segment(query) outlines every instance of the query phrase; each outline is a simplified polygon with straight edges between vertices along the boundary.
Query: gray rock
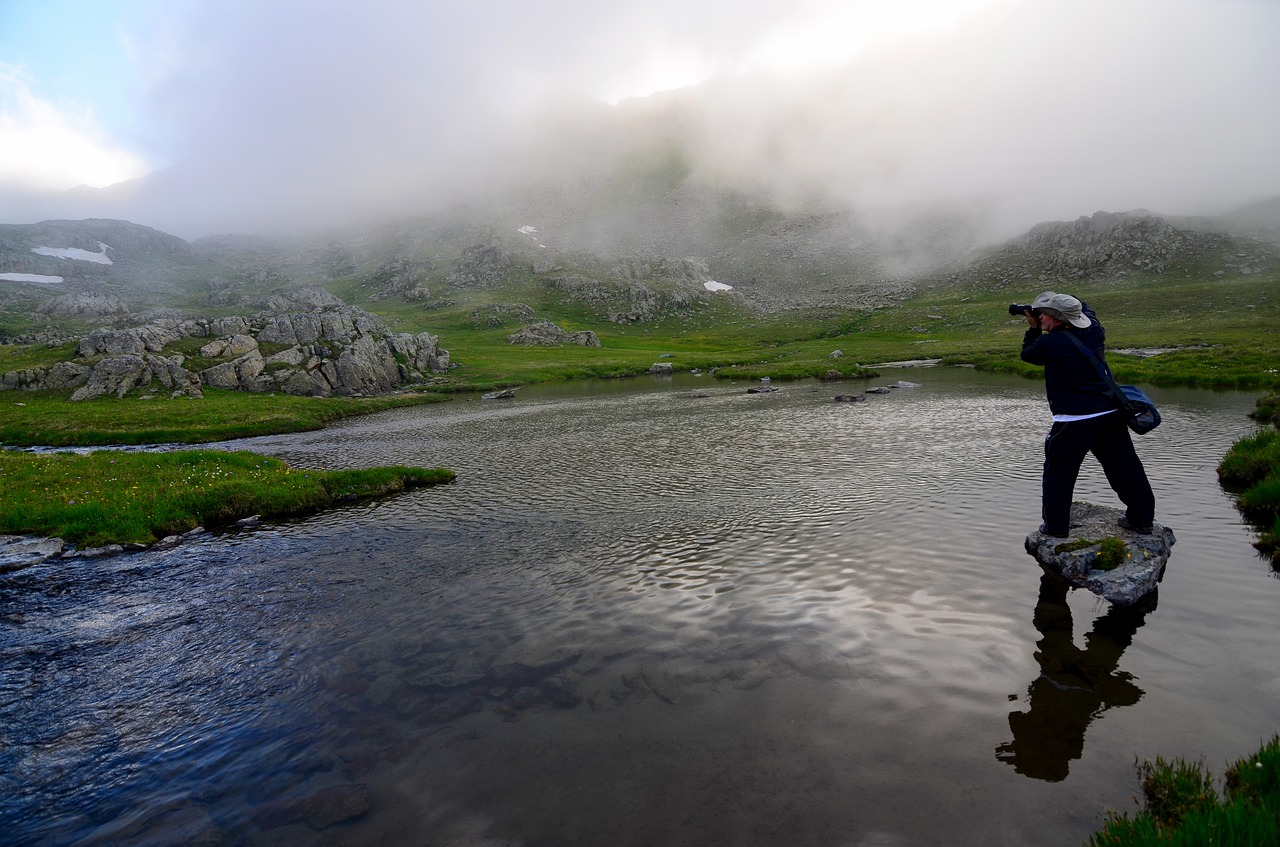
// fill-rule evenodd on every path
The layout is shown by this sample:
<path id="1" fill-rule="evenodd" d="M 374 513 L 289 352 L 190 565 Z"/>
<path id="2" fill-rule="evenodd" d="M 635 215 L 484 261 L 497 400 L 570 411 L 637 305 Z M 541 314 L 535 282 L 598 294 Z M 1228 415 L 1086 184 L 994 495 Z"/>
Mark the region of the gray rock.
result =
<path id="1" fill-rule="evenodd" d="M 838 395 L 833 398 L 837 402 L 849 402 L 854 403 L 867 402 L 869 399 L 866 393 L 857 393 L 859 394 L 845 395 Z"/>
<path id="2" fill-rule="evenodd" d="M 202 357 L 209 358 L 218 358 L 225 354 L 228 348 L 228 342 L 224 339 L 217 339 L 202 346 L 199 352 Z"/>
<path id="3" fill-rule="evenodd" d="M 1150 594 L 1162 578 L 1175 537 L 1171 529 L 1155 522 L 1151 534 L 1139 534 L 1121 528 L 1117 521 L 1125 513 L 1121 510 L 1078 501 L 1071 506 L 1070 533 L 1067 538 L 1048 536 L 1036 530 L 1025 538 L 1025 549 L 1044 567 L 1058 573 L 1075 587 L 1084 588 L 1119 606 L 1130 606 Z M 1095 565 L 1101 542 L 1108 538 L 1117 538 L 1125 543 L 1126 562 L 1113 570 L 1096 570 Z"/>
<path id="4" fill-rule="evenodd" d="M 506 279 L 511 263 L 510 256 L 498 247 L 487 245 L 475 245 L 464 250 L 454 271 L 448 275 L 447 282 L 452 285 L 484 288 L 497 284 Z"/>
<path id="5" fill-rule="evenodd" d="M 601 344 L 595 333 L 591 331 L 569 332 L 548 321 L 539 321 L 526 326 L 517 332 L 506 336 L 507 343 L 534 346 L 552 346 L 567 344 L 599 348 Z"/>
<path id="6" fill-rule="evenodd" d="M 227 345 L 225 354 L 234 357 L 242 356 L 250 352 L 258 349 L 258 343 L 252 336 L 245 334 L 236 334 L 227 340 Z"/>
<path id="7" fill-rule="evenodd" d="M 0 574 L 32 566 L 51 558 L 61 555 L 66 546 L 62 539 L 26 536 L 0 535 Z"/>
<path id="8" fill-rule="evenodd" d="M 157 323 L 153 323 L 138 327 L 116 330 L 101 328 L 95 330 L 80 341 L 77 354 L 84 359 L 101 355 L 112 356 L 132 354 L 139 355 L 145 352 L 160 352 L 166 346 L 183 337 L 175 327 L 167 327 Z"/>
<path id="9" fill-rule="evenodd" d="M 673 364 L 669 362 L 659 362 L 653 364 L 649 369 L 647 373 L 659 375 L 669 375 L 673 374 L 674 370 Z"/>
<path id="10" fill-rule="evenodd" d="M 46 368 L 35 368 L 11 372 L 0 375 L 0 390 L 69 390 L 83 385 L 88 379 L 92 370 L 89 366 L 73 362 L 62 362 Z"/>
<path id="11" fill-rule="evenodd" d="M 83 292 L 54 297 L 40 306 L 39 312 L 60 318 L 99 318 L 127 314 L 129 310 L 128 306 L 115 295 Z"/>
<path id="12" fill-rule="evenodd" d="M 85 385 L 77 389 L 71 396 L 72 402 L 93 399 L 111 394 L 122 398 L 132 389 L 148 385 L 152 377 L 152 371 L 147 361 L 140 354 L 110 355 L 97 362 Z"/>
<path id="13" fill-rule="evenodd" d="M 273 293 L 258 304 L 262 311 L 271 313 L 296 312 L 305 312 L 345 305 L 341 300 L 324 289 L 317 286 L 298 286 Z"/>

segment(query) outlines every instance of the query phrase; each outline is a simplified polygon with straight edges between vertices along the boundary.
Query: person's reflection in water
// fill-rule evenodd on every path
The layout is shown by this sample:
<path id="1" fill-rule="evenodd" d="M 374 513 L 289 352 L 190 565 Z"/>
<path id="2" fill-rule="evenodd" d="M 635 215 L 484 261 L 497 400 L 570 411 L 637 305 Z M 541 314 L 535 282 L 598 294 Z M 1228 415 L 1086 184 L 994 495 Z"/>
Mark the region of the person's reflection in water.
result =
<path id="1" fill-rule="evenodd" d="M 1060 781 L 1067 778 L 1070 760 L 1081 757 L 1088 724 L 1108 708 L 1136 704 L 1143 694 L 1131 675 L 1117 669 L 1119 659 L 1156 603 L 1156 590 L 1133 607 L 1113 606 L 1095 621 L 1082 650 L 1074 644 L 1072 615 L 1065 598 L 1070 585 L 1056 574 L 1044 573 L 1033 621 L 1041 635 L 1035 655 L 1042 674 L 1029 686 L 1028 710 L 1011 712 L 1008 719 L 1014 738 L 996 749 L 997 758 L 1013 766 L 1018 773 L 1046 781 Z"/>

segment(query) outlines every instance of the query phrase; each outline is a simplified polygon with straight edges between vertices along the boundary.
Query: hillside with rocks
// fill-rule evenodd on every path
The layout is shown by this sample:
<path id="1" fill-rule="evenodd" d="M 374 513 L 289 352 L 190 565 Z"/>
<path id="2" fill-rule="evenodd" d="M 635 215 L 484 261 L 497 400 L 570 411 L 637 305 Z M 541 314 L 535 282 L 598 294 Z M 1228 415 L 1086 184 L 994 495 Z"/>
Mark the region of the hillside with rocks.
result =
<path id="1" fill-rule="evenodd" d="M 1167 218 L 1144 211 L 1100 212 L 1071 221 L 1042 223 L 1006 243 L 977 252 L 943 270 L 895 278 L 867 269 L 877 263 L 835 236 L 853 220 L 819 215 L 784 215 L 739 207 L 737 223 L 701 246 L 694 231 L 626 253 L 587 248 L 587 237 L 525 224 L 503 227 L 461 216 L 452 220 L 417 218 L 309 239 L 220 236 L 191 242 L 120 220 L 56 221 L 0 228 L 0 344 L 75 344 L 75 358 L 49 366 L 15 371 L 0 376 L 0 389 L 66 389 L 79 398 L 134 392 L 196 395 L 205 387 L 323 396 L 382 393 L 428 382 L 453 364 L 432 325 L 447 320 L 477 329 L 503 329 L 509 344 L 598 346 L 593 330 L 567 331 L 555 324 L 565 314 L 594 325 L 636 324 L 714 314 L 718 307 L 740 316 L 825 304 L 848 311 L 891 305 L 924 290 L 959 288 L 988 291 L 1136 278 L 1156 286 L 1162 277 L 1233 278 L 1280 269 L 1280 243 L 1267 237 L 1273 225 L 1280 232 L 1280 205 L 1273 202 L 1214 219 Z M 843 277 L 823 270 L 851 262 Z M 375 312 L 394 317 L 399 332 Z"/>
<path id="2" fill-rule="evenodd" d="M 1045 222 L 1000 246 L 983 252 L 959 269 L 934 276 L 928 284 L 932 289 L 953 287 L 993 289 L 1033 282 L 1047 285 L 1082 281 L 1101 282 L 1122 280 L 1136 274 L 1155 280 L 1166 274 L 1212 278 L 1244 276 L 1280 268 L 1280 245 L 1255 235 L 1233 234 L 1228 221 L 1201 219 L 1169 219 L 1141 210 L 1119 213 L 1099 212 L 1067 222 Z"/>

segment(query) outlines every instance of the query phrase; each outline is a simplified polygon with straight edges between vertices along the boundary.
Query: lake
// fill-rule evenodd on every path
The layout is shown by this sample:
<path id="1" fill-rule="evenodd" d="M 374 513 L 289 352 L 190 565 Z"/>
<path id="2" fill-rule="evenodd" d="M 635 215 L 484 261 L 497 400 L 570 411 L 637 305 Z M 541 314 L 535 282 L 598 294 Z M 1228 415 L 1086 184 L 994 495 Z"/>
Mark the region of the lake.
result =
<path id="1" fill-rule="evenodd" d="M 747 394 L 750 385 L 682 375 L 521 388 L 513 400 L 464 399 L 351 420 L 318 432 L 226 442 L 316 469 L 398 464 L 452 467 L 458 481 L 292 521 L 205 535 L 177 549 L 44 565 L 0 577 L 0 829 L 7 843 L 33 844 L 904 845 L 1080 845 L 1101 825 L 1103 810 L 1134 811 L 1136 758 L 1201 758 L 1215 775 L 1280 730 L 1280 584 L 1216 477 L 1215 466 L 1232 442 L 1254 430 L 1252 393 L 1149 388 L 1165 424 L 1136 442 L 1157 496 L 1157 519 L 1178 537 L 1155 602 L 1125 611 L 1045 577 L 1022 543 L 1038 525 L 1041 448 L 1049 423 L 1042 382 L 963 369 L 892 369 L 871 383 L 776 382 L 777 393 Z M 1119 506 L 1095 461 L 1087 459 L 1075 497 Z M 903 379 L 919 384 L 861 403 L 835 403 L 832 396 Z"/>

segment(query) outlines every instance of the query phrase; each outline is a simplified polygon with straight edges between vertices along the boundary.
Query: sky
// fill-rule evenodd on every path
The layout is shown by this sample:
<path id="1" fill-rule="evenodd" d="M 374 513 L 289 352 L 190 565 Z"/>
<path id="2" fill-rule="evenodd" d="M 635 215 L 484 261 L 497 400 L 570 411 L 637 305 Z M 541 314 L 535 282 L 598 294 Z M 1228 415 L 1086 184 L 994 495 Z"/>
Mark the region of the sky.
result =
<path id="1" fill-rule="evenodd" d="M 1213 213 L 1280 193 L 1280 3 L 1275 0 L 729 0 L 653 0 L 628 4 L 567 0 L 0 0 L 0 221 L 18 223 L 46 216 L 83 217 L 120 209 L 135 220 L 190 238 L 219 232 L 260 230 L 283 218 L 318 227 L 347 215 L 393 213 L 460 198 L 531 167 L 566 168 L 601 154 L 592 146 L 617 142 L 618 114 L 635 114 L 636 99 L 681 88 L 689 93 L 683 123 L 697 180 L 749 189 L 785 203 L 816 199 L 888 219 L 904 210 L 934 206 L 978 209 L 1008 235 L 1042 220 L 1143 207 L 1167 214 Z M 107 192 L 67 191 L 86 184 Z"/>

